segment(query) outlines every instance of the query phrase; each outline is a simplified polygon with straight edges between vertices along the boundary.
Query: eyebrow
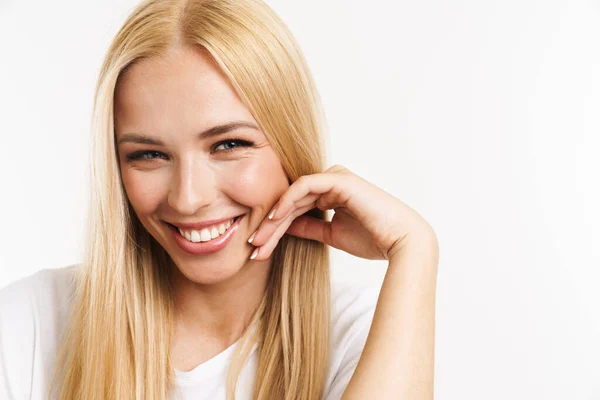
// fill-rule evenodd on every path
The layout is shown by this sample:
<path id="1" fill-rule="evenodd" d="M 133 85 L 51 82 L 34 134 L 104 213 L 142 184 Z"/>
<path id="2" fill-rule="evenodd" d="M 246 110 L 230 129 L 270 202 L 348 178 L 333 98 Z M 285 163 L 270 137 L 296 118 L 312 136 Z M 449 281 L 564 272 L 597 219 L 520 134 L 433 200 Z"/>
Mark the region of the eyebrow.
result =
<path id="1" fill-rule="evenodd" d="M 234 121 L 212 127 L 202 132 L 198 135 L 198 139 L 203 139 L 218 136 L 240 128 L 250 128 L 259 131 L 260 129 L 255 124 L 243 121 Z M 161 146 L 165 144 L 161 140 L 150 137 L 143 134 L 133 133 L 123 133 L 117 143 L 118 146 L 126 142 Z"/>

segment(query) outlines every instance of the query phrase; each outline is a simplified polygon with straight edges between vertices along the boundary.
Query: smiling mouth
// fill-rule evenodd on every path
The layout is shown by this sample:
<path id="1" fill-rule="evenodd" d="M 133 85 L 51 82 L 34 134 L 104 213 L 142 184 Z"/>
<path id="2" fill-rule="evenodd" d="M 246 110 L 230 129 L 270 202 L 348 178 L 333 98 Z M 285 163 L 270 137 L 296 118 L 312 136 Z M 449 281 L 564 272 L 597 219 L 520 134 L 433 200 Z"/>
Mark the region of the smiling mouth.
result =
<path id="1" fill-rule="evenodd" d="M 195 243 L 203 242 L 202 243 L 210 242 L 217 239 L 226 233 L 232 225 L 233 226 L 245 213 L 237 216 L 232 219 L 230 224 L 222 224 L 216 225 L 207 230 L 207 228 L 196 230 L 188 229 L 190 230 L 181 230 L 176 226 L 167 222 L 165 222 L 170 230 L 174 231 L 174 232 L 183 237 L 190 242 Z"/>

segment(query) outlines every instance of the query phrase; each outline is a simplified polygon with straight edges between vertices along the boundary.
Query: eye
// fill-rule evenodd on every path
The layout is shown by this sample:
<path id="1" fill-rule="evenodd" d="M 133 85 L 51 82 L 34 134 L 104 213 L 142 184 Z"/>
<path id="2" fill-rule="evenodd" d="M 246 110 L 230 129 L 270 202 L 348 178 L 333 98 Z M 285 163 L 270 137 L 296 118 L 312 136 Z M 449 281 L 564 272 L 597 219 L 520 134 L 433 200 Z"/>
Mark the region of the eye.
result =
<path id="1" fill-rule="evenodd" d="M 229 139 L 217 143 L 213 148 L 213 151 L 220 151 L 229 152 L 241 147 L 251 147 L 255 144 L 252 142 L 240 139 Z M 221 150 L 217 150 L 221 147 L 224 148 Z"/>
<path id="2" fill-rule="evenodd" d="M 238 148 L 249 147 L 253 147 L 254 143 L 253 142 L 240 139 L 228 139 L 217 143 L 213 148 L 212 152 L 232 152 Z M 166 159 L 167 157 L 165 154 L 159 151 L 151 150 L 140 150 L 125 155 L 126 161 L 151 161 L 156 160 L 162 158 Z"/>
<path id="3" fill-rule="evenodd" d="M 140 160 L 146 160 L 151 161 L 157 158 L 156 155 L 164 155 L 164 154 L 158 151 L 138 151 L 124 155 L 127 161 Z"/>

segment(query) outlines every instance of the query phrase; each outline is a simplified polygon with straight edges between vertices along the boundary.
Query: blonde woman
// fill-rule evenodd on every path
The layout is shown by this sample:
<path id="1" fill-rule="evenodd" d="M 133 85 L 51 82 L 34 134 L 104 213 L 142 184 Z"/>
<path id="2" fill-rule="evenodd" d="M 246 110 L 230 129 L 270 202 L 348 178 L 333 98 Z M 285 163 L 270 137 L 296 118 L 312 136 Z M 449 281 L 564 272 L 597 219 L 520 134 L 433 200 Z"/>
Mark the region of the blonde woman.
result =
<path id="1" fill-rule="evenodd" d="M 7 286 L 0 293 L 0 397 L 11 399 L 296 399 L 429 399 L 433 398 L 434 310 L 438 254 L 437 237 L 428 223 L 402 202 L 341 166 L 325 167 L 322 136 L 323 118 L 317 92 L 301 51 L 283 22 L 267 5 L 257 0 L 152 0 L 141 3 L 128 18 L 110 47 L 99 76 L 94 107 L 90 210 L 83 263 L 54 270 L 45 270 Z M 364 259 L 386 259 L 390 263 L 380 292 L 330 287 L 328 245 Z"/>

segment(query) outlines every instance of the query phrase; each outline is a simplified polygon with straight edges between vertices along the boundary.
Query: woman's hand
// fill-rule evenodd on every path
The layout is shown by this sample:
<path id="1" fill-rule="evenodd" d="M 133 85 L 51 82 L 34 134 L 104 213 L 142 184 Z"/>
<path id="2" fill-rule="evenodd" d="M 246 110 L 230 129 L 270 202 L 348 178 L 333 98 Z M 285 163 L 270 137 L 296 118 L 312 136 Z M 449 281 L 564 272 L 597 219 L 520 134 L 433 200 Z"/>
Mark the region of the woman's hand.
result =
<path id="1" fill-rule="evenodd" d="M 268 258 L 283 235 L 289 234 L 322 242 L 361 258 L 390 260 L 407 242 L 427 245 L 434 243 L 437 247 L 437 240 L 431 226 L 416 212 L 398 199 L 339 165 L 335 165 L 324 172 L 301 177 L 290 186 L 277 202 L 269 215 L 273 219 L 265 218 L 249 241 L 257 248 L 252 256 L 258 261 Z M 303 214 L 316 207 L 322 210 L 334 209 L 335 213 L 331 221 L 325 221 Z"/>

